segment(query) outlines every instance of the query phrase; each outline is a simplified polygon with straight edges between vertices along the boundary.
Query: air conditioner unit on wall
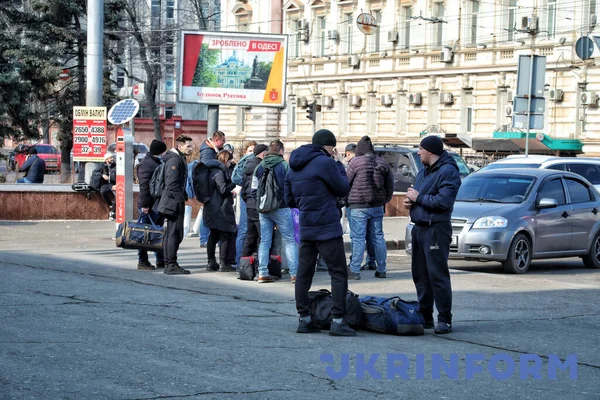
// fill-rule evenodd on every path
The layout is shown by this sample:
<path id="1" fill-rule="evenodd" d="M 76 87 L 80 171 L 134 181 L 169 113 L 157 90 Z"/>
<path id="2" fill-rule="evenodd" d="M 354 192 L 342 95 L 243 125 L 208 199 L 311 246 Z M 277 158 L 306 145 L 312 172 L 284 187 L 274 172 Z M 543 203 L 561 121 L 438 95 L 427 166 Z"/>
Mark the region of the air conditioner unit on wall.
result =
<path id="1" fill-rule="evenodd" d="M 297 104 L 298 107 L 303 108 L 307 107 L 308 104 L 307 99 L 306 97 L 302 96 L 303 97 L 298 97 Z"/>
<path id="2" fill-rule="evenodd" d="M 351 106 L 360 107 L 362 103 L 362 98 L 358 95 L 352 95 L 349 102 Z"/>
<path id="3" fill-rule="evenodd" d="M 408 100 L 409 104 L 417 105 L 421 105 L 422 99 L 422 97 L 420 93 L 412 93 L 408 95 Z"/>
<path id="4" fill-rule="evenodd" d="M 323 107 L 327 107 L 329 108 L 333 107 L 333 98 L 330 96 L 324 96 L 323 98 L 322 96 L 321 104 Z"/>
<path id="5" fill-rule="evenodd" d="M 452 93 L 448 92 L 442 92 L 440 95 L 440 102 L 444 104 L 452 104 L 454 101 L 454 97 Z"/>
<path id="6" fill-rule="evenodd" d="M 349 66 L 354 68 L 358 68 L 360 64 L 360 59 L 358 55 L 352 55 L 348 57 L 348 64 Z"/>
<path id="7" fill-rule="evenodd" d="M 381 104 L 384 106 L 391 106 L 393 103 L 393 99 L 391 95 L 389 94 L 383 94 L 381 97 Z"/>
<path id="8" fill-rule="evenodd" d="M 328 38 L 329 40 L 338 41 L 339 39 L 339 34 L 337 30 L 329 30 L 328 33 Z"/>
<path id="9" fill-rule="evenodd" d="M 510 117 L 512 117 L 513 113 L 513 106 L 511 105 L 506 105 L 505 108 L 505 116 Z"/>
<path id="10" fill-rule="evenodd" d="M 537 30 L 538 21 L 538 17 L 528 16 L 523 16 L 521 19 L 521 23 L 520 30 L 528 32 L 535 31 Z"/>
<path id="11" fill-rule="evenodd" d="M 560 102 L 563 101 L 564 93 L 565 92 L 561 89 L 551 89 L 549 92 L 549 100 L 552 101 Z"/>
<path id="12" fill-rule="evenodd" d="M 397 31 L 391 31 L 389 32 L 388 33 L 388 42 L 397 42 L 399 37 L 399 35 Z"/>
<path id="13" fill-rule="evenodd" d="M 581 95 L 580 100 L 581 98 L 581 103 L 584 105 L 592 106 L 593 107 L 598 105 L 598 95 L 594 92 L 582 92 Z"/>
<path id="14" fill-rule="evenodd" d="M 451 49 L 444 48 L 441 52 L 440 55 L 440 61 L 443 62 L 448 63 L 452 63 L 453 61 L 453 53 Z"/>

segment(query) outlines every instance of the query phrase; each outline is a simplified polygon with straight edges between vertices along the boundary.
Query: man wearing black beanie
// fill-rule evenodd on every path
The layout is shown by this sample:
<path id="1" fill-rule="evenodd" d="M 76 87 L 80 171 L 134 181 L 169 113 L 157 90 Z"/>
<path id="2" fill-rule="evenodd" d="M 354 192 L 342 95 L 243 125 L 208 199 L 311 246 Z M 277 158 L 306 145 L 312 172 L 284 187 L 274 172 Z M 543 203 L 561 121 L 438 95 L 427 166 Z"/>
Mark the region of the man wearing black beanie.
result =
<path id="1" fill-rule="evenodd" d="M 356 336 L 355 331 L 343 320 L 346 313 L 346 296 L 348 288 L 348 274 L 343 239 L 343 230 L 340 222 L 341 211 L 338 205 L 338 198 L 345 198 L 349 190 L 348 180 L 343 166 L 339 160 L 340 156 L 335 149 L 337 142 L 333 132 L 322 128 L 313 135 L 312 144 L 303 145 L 290 154 L 290 167 L 285 180 L 285 199 L 289 207 L 300 209 L 300 246 L 295 290 L 296 306 L 300 318 L 297 333 L 318 333 L 322 328 L 312 320 L 309 309 L 310 303 L 308 295 L 315 272 L 315 264 L 319 253 L 327 265 L 331 277 L 333 306 L 331 312 L 333 320 L 328 334 L 338 336 Z"/>
<path id="2" fill-rule="evenodd" d="M 425 168 L 420 170 L 415 180 L 414 188 L 409 188 L 403 204 L 406 209 L 410 209 L 411 220 L 415 225 L 412 231 L 412 273 L 418 296 L 421 311 L 425 320 L 425 329 L 434 329 L 433 309 L 434 301 L 438 312 L 438 323 L 434 333 L 445 334 L 452 332 L 452 294 L 448 260 L 452 233 L 451 216 L 456 196 L 461 183 L 458 167 L 453 158 L 444 150 L 442 140 L 437 136 L 427 136 L 421 142 L 418 154 Z"/>

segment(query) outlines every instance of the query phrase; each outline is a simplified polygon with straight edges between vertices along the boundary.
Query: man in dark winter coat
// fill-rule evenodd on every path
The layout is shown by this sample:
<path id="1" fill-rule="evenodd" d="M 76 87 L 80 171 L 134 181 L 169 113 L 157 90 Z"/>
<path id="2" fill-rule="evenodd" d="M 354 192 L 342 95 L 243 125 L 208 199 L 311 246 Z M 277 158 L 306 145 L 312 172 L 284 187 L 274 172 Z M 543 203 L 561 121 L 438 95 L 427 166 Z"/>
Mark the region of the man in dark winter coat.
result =
<path id="1" fill-rule="evenodd" d="M 380 157 L 375 156 L 372 142 L 368 136 L 364 136 L 357 144 L 354 158 L 349 162 L 347 173 L 350 189 L 347 203 L 351 213 L 350 223 L 352 246 L 352 260 L 350 264 L 349 279 L 361 279 L 360 272 L 365 249 L 365 242 L 367 238 L 367 228 L 371 231 L 370 239 L 374 242 L 375 257 L 377 264 L 376 278 L 386 278 L 386 245 L 383 230 L 384 205 L 391 200 L 393 193 L 393 176 L 387 163 Z"/>
<path id="2" fill-rule="evenodd" d="M 260 228 L 260 242 L 258 255 L 259 261 L 259 283 L 267 283 L 274 282 L 274 278 L 268 274 L 268 267 L 273 236 L 273 230 L 276 225 L 281 235 L 285 258 L 289 269 L 291 282 L 295 284 L 297 271 L 298 255 L 298 249 L 295 241 L 293 220 L 291 211 L 284 198 L 284 186 L 285 178 L 288 168 L 287 162 L 283 159 L 284 145 L 280 140 L 274 140 L 269 145 L 269 150 L 263 161 L 256 167 L 252 185 L 252 193 L 255 198 L 259 212 Z M 272 193 L 280 200 L 278 208 L 267 212 L 261 212 L 260 200 L 257 194 L 261 179 L 264 173 L 273 174 L 279 193 Z"/>
<path id="3" fill-rule="evenodd" d="M 408 189 L 404 207 L 410 210 L 410 218 L 415 225 L 412 231 L 412 273 L 418 296 L 421 311 L 424 317 L 426 330 L 434 328 L 433 311 L 434 301 L 438 312 L 438 322 L 434 332 L 438 334 L 446 334 L 452 331 L 451 321 L 452 293 L 448 263 L 449 251 L 452 233 L 451 216 L 456 196 L 461 183 L 458 167 L 454 160 L 443 148 L 443 141 L 437 136 L 427 136 L 421 142 L 418 154 L 425 167 L 417 175 L 414 187 Z"/>
<path id="4" fill-rule="evenodd" d="M 252 181 L 256 167 L 261 163 L 265 156 L 268 148 L 265 144 L 257 144 L 254 148 L 254 157 L 248 159 L 244 168 L 244 172 L 242 180 L 242 186 L 241 197 L 246 202 L 247 216 L 247 231 L 241 253 L 241 257 L 248 257 L 255 253 L 258 249 L 258 245 L 260 237 L 260 221 L 258 211 L 256 207 L 256 201 L 252 193 Z"/>
<path id="5" fill-rule="evenodd" d="M 224 150 L 219 152 L 216 160 L 210 160 L 206 162 L 209 172 L 208 178 L 211 183 L 210 199 L 204 206 L 204 225 L 210 229 L 210 234 L 207 246 L 207 252 L 208 264 L 206 269 L 210 271 L 231 272 L 236 253 L 235 244 L 237 228 L 233 206 L 233 197 L 232 192 L 236 185 L 231 180 L 231 175 L 233 168 L 233 155 L 228 151 Z M 220 266 L 216 261 L 216 246 L 218 242 L 220 246 L 219 252 L 220 260 Z"/>
<path id="6" fill-rule="evenodd" d="M 200 161 L 206 163 L 207 161 L 216 159 L 218 152 L 222 150 L 224 146 L 225 142 L 225 134 L 221 131 L 217 131 L 213 133 L 212 138 L 206 139 L 203 143 L 200 148 Z"/>
<path id="7" fill-rule="evenodd" d="M 25 162 L 18 171 L 21 172 L 26 172 L 25 177 L 17 180 L 17 183 L 43 183 L 46 165 L 44 160 L 37 155 L 37 149 L 34 147 L 30 147 L 28 151 L 29 156 Z"/>
<path id="8" fill-rule="evenodd" d="M 332 310 L 333 320 L 329 334 L 341 336 L 355 336 L 355 331 L 348 326 L 343 317 L 346 311 L 346 297 L 348 286 L 348 274 L 343 239 L 343 232 L 340 220 L 342 212 L 338 206 L 338 198 L 344 198 L 348 195 L 349 187 L 344 167 L 341 163 L 335 147 L 337 142 L 332 132 L 323 128 L 314 134 L 311 144 L 302 146 L 292 152 L 290 158 L 290 169 L 285 181 L 285 197 L 288 205 L 300 210 L 300 240 L 299 263 L 295 291 L 296 305 L 300 318 L 297 333 L 320 332 L 320 328 L 310 317 L 308 292 L 312 284 L 317 256 L 320 252 L 328 268 L 331 277 L 333 305 Z"/>
<path id="9" fill-rule="evenodd" d="M 159 226 L 163 226 L 164 220 L 155 209 L 158 205 L 155 206 L 155 200 L 150 193 L 150 181 L 155 170 L 162 163 L 160 156 L 168 149 L 164 142 L 157 140 L 153 140 L 150 146 L 149 151 L 139 164 L 137 170 L 139 185 L 138 207 L 140 210 L 140 222 L 150 224 L 150 219 Z M 163 251 L 156 251 L 156 267 L 149 262 L 147 250 L 139 250 L 138 255 L 138 269 L 147 270 L 153 270 L 156 268 L 165 268 Z"/>
<path id="10" fill-rule="evenodd" d="M 192 139 L 187 136 L 181 135 L 175 141 L 176 147 L 167 152 L 163 157 L 163 161 L 165 164 L 164 177 L 165 189 L 160 199 L 157 211 L 166 218 L 167 224 L 163 242 L 163 249 L 165 265 L 164 273 L 169 275 L 184 274 L 189 274 L 191 271 L 181 268 L 177 262 L 177 254 L 180 244 L 183 240 L 184 224 L 185 202 L 187 198 L 186 190 L 187 170 L 186 156 L 191 154 L 193 148 Z"/>

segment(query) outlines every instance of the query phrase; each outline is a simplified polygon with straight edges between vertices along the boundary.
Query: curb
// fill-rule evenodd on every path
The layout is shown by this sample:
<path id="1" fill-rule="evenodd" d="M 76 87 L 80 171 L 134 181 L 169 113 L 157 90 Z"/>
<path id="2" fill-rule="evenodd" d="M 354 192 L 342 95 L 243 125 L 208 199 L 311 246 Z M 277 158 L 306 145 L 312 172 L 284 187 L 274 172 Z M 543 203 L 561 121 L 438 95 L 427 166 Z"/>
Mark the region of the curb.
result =
<path id="1" fill-rule="evenodd" d="M 387 240 L 386 243 L 386 249 L 389 250 L 404 250 L 405 248 L 405 240 Z M 350 251 L 352 250 L 352 246 L 351 242 L 344 242 L 345 251 L 349 252 Z"/>

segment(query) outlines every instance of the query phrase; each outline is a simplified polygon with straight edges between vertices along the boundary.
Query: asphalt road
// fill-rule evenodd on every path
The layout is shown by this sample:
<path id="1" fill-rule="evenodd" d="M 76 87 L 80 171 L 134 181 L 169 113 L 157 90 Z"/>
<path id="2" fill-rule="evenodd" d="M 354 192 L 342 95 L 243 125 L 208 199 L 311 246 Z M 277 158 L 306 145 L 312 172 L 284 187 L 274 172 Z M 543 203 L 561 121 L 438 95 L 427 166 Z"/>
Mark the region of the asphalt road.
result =
<path id="1" fill-rule="evenodd" d="M 439 337 L 429 331 L 421 337 L 402 337 L 360 331 L 356 338 L 335 338 L 326 334 L 296 335 L 297 322 L 292 284 L 287 281 L 264 285 L 236 280 L 233 273 L 208 273 L 203 269 L 207 259 L 196 238 L 185 239 L 180 254 L 180 264 L 193 270 L 190 276 L 167 276 L 159 272 L 137 271 L 135 252 L 114 248 L 114 222 L 0 222 L 0 399 L 176 399 L 199 398 L 222 399 L 363 399 L 368 398 L 443 399 L 598 399 L 600 391 L 600 295 L 600 271 L 585 269 L 578 259 L 535 262 L 529 275 L 504 275 L 499 264 L 452 261 L 454 333 Z M 361 281 L 350 281 L 350 289 L 361 295 L 399 296 L 409 300 L 416 298 L 409 267 L 410 258 L 401 251 L 389 252 L 388 279 L 377 279 L 365 272 Z M 541 360 L 540 380 L 520 377 L 526 355 Z M 457 379 L 450 379 L 442 370 L 439 380 L 437 358 L 457 363 Z M 509 379 L 502 381 L 487 369 L 494 357 L 505 359 L 496 366 L 499 372 L 515 366 Z M 393 373 L 393 360 L 408 358 L 407 380 Z M 330 357 L 335 361 L 334 370 L 339 371 L 346 356 L 349 360 L 349 370 L 341 378 L 328 371 Z M 327 273 L 316 273 L 314 288 L 328 288 Z M 379 354 L 370 375 L 360 364 Z M 565 365 L 565 371 L 556 368 L 557 359 Z M 382 379 L 373 378 L 379 371 Z"/>

